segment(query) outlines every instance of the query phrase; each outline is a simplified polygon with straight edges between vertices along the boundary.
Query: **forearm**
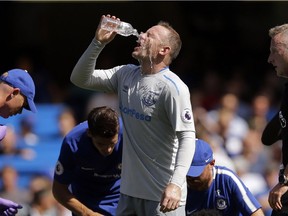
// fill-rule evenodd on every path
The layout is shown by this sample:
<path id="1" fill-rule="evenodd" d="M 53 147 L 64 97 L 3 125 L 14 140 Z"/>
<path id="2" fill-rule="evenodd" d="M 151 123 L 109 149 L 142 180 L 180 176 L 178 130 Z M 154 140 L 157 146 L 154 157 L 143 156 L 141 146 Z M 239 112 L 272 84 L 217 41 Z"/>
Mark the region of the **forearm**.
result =
<path id="1" fill-rule="evenodd" d="M 82 55 L 75 66 L 72 72 L 70 79 L 73 84 L 79 87 L 84 88 L 88 88 L 89 90 L 89 86 L 90 80 L 96 66 L 96 62 L 98 57 L 100 53 L 104 47 L 104 45 L 99 42 L 94 38 L 87 49 L 86 50 Z"/>
<path id="2" fill-rule="evenodd" d="M 175 166 L 175 170 L 171 180 L 171 183 L 178 185 L 180 187 L 182 187 L 183 183 L 185 182 L 187 173 L 191 165 L 195 150 L 195 132 L 190 131 L 188 132 L 177 132 L 177 136 L 179 141 L 179 149 L 177 155 Z"/>
<path id="3" fill-rule="evenodd" d="M 77 199 L 75 197 L 71 197 L 67 199 L 67 197 L 63 199 L 64 198 L 57 198 L 55 197 L 58 202 L 75 214 L 75 215 L 80 216 L 95 216 L 99 215 L 100 216 L 102 214 L 97 214 L 87 207 Z"/>
<path id="4" fill-rule="evenodd" d="M 69 190 L 67 185 L 64 185 L 54 181 L 52 191 L 54 196 L 57 201 L 76 215 L 79 216 L 100 216 L 102 215 L 94 212 L 78 200 Z"/>

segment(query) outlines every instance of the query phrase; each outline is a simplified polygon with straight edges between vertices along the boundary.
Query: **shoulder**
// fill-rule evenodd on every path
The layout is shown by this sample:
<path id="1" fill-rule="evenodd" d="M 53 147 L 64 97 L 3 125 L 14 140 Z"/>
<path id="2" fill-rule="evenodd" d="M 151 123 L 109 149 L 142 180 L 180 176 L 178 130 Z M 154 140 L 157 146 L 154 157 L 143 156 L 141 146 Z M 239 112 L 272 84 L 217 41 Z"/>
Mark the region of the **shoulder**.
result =
<path id="1" fill-rule="evenodd" d="M 227 179 L 233 179 L 231 180 L 240 179 L 235 172 L 228 168 L 224 166 L 215 166 L 216 176 L 223 177 Z"/>
<path id="2" fill-rule="evenodd" d="M 124 65 L 120 65 L 115 67 L 117 70 L 121 71 L 130 72 L 134 72 L 135 70 L 139 70 L 140 68 L 140 66 L 132 64 L 128 64 Z"/>
<path id="3" fill-rule="evenodd" d="M 164 71 L 161 73 L 160 71 L 160 73 L 164 78 L 165 79 L 171 83 L 175 83 L 180 85 L 187 86 L 185 82 L 175 73 L 172 71 L 168 69 Z"/>
<path id="4" fill-rule="evenodd" d="M 128 65 L 123 65 L 117 66 L 112 69 L 116 76 L 122 80 L 127 80 L 134 79 L 135 76 L 139 76 L 140 74 L 140 66 L 139 66 L 132 64 L 126 64 Z"/>
<path id="5" fill-rule="evenodd" d="M 64 139 L 65 139 L 67 143 L 67 141 L 76 140 L 80 139 L 81 136 L 86 133 L 86 132 L 88 128 L 88 123 L 89 122 L 85 121 L 83 122 L 82 122 L 77 125 L 66 135 Z"/>
<path id="6" fill-rule="evenodd" d="M 179 96 L 188 95 L 190 94 L 188 86 L 181 80 L 179 76 L 176 75 L 176 74 L 169 70 L 167 70 L 162 73 L 160 73 L 158 77 L 165 83 L 166 89 L 166 93 L 170 93 L 172 95 L 176 97 Z"/>
<path id="7" fill-rule="evenodd" d="M 77 152 L 80 146 L 87 146 L 85 145 L 79 145 L 79 143 L 83 142 L 87 142 L 86 136 L 87 137 L 88 137 L 86 132 L 88 127 L 88 122 L 86 121 L 84 122 L 83 122 L 74 127 L 65 137 L 63 141 L 63 146 L 69 146 L 69 147 L 73 153 Z M 84 140 L 83 138 L 84 136 Z"/>
<path id="8" fill-rule="evenodd" d="M 187 94 L 189 93 L 189 89 L 188 87 L 180 77 L 173 72 L 169 70 L 167 70 L 162 73 L 160 73 L 161 76 L 164 81 L 169 88 L 172 94 L 174 92 L 175 94 L 180 95 Z"/>
<path id="9" fill-rule="evenodd" d="M 244 184 L 240 178 L 235 172 L 228 168 L 223 166 L 215 166 L 216 174 L 216 181 L 220 181 L 225 182 L 231 186 L 239 188 L 245 190 Z"/>

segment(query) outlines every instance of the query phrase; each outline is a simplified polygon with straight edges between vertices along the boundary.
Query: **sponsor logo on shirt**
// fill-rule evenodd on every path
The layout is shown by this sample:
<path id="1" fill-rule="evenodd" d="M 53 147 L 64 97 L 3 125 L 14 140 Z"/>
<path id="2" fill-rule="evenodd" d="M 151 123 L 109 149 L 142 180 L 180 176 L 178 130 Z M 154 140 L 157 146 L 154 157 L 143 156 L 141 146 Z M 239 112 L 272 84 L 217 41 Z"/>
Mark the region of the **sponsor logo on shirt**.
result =
<path id="1" fill-rule="evenodd" d="M 122 176 L 119 174 L 115 174 L 107 175 L 97 174 L 99 173 L 94 173 L 94 177 L 107 178 L 119 178 Z"/>
<path id="2" fill-rule="evenodd" d="M 149 121 L 150 123 L 151 119 L 151 116 L 150 116 L 143 114 L 142 114 L 138 112 L 134 109 L 129 109 L 131 108 L 124 107 L 121 105 L 120 104 L 119 108 L 121 112 L 125 114 L 130 116 L 139 120 Z"/>
<path id="3" fill-rule="evenodd" d="M 96 170 L 93 168 L 85 167 L 81 167 L 82 170 L 89 171 Z"/>
<path id="4" fill-rule="evenodd" d="M 115 168 L 117 169 L 112 173 L 110 174 L 97 173 L 95 170 L 95 168 L 91 167 L 85 167 L 81 166 L 81 170 L 86 171 L 90 173 L 95 177 L 102 178 L 120 178 L 121 176 L 122 163 L 118 163 L 120 164 L 117 164 Z"/>

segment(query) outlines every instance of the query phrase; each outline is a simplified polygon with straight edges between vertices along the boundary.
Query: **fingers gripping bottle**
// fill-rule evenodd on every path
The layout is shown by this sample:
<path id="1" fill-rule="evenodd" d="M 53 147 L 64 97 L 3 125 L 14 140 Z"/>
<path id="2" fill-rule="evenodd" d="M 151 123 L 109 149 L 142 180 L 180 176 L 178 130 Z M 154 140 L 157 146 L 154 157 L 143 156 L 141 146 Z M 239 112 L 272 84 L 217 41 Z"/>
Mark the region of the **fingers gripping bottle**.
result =
<path id="1" fill-rule="evenodd" d="M 113 19 L 108 17 L 104 17 L 102 20 L 101 24 L 101 28 L 108 31 L 113 31 L 117 32 L 117 34 L 124 36 L 128 36 L 133 35 L 137 37 L 139 37 L 139 34 L 136 29 L 134 29 L 130 23 L 120 21 L 120 20 Z"/>

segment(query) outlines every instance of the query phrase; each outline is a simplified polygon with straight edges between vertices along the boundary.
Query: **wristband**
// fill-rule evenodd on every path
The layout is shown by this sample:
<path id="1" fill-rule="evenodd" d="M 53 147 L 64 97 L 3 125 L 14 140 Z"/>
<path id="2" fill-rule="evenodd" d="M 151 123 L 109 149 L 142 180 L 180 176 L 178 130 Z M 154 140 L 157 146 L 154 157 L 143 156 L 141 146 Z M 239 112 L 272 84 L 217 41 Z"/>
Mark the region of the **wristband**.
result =
<path id="1" fill-rule="evenodd" d="M 288 177 L 285 176 L 285 174 L 280 174 L 278 178 L 279 184 L 284 185 L 288 185 L 287 182 L 288 184 Z"/>

